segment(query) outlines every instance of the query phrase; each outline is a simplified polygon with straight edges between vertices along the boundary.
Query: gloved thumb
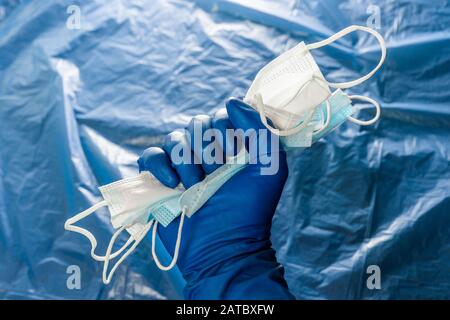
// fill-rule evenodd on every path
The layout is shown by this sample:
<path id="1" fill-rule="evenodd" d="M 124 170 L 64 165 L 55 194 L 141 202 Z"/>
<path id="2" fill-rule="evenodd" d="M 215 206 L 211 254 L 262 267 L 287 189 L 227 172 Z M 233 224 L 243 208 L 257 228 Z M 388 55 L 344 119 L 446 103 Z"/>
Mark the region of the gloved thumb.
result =
<path id="1" fill-rule="evenodd" d="M 261 121 L 259 113 L 254 109 L 250 106 L 242 101 L 236 98 L 230 98 L 226 103 L 226 107 L 229 118 L 235 129 L 242 129 L 245 131 L 249 129 L 259 130 L 260 129 L 265 129 L 264 125 Z"/>
<path id="2" fill-rule="evenodd" d="M 272 134 L 265 126 L 262 122 L 259 113 L 249 105 L 238 99 L 234 98 L 231 98 L 227 101 L 226 106 L 228 116 L 232 124 L 235 129 L 242 129 L 245 133 L 245 144 L 248 151 L 249 149 L 250 142 L 258 142 L 253 145 L 257 145 L 258 147 L 257 157 L 265 156 L 273 153 L 283 152 L 281 144 L 279 142 L 279 137 Z M 272 125 L 270 121 L 268 118 L 270 125 Z"/>

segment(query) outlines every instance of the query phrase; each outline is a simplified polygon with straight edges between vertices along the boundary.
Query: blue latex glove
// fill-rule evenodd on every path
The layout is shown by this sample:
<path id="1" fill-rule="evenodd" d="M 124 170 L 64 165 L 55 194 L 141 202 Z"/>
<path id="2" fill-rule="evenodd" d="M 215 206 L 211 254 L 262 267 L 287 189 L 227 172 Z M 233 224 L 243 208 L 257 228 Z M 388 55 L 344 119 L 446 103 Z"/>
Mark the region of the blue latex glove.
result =
<path id="1" fill-rule="evenodd" d="M 272 219 L 285 183 L 288 172 L 285 152 L 277 148 L 268 152 L 277 152 L 279 156 L 279 169 L 276 175 L 260 175 L 261 164 L 250 164 L 221 187 L 217 193 L 196 213 L 185 221 L 177 265 L 187 283 L 184 291 L 186 299 L 293 299 L 284 278 L 284 269 L 277 261 L 270 239 Z M 148 170 L 165 185 L 175 187 L 181 182 L 187 188 L 202 180 L 205 175 L 215 170 L 219 165 L 184 164 L 173 165 L 169 156 L 173 147 L 178 143 L 192 144 L 181 131 L 175 131 L 168 135 L 162 148 L 154 147 L 147 149 L 138 160 L 140 171 Z M 212 118 L 208 116 L 198 116 L 193 119 L 187 128 L 192 134 L 194 121 L 201 121 L 203 128 L 216 128 L 222 131 L 224 138 L 226 128 L 257 129 L 265 129 L 260 120 L 258 113 L 249 106 L 237 99 L 230 99 L 226 105 L 226 109 L 219 110 Z M 168 252 L 173 252 L 180 218 L 179 217 L 166 228 L 159 226 L 158 234 Z M 191 149 L 197 155 L 203 151 Z M 224 141 L 215 141 L 223 147 Z M 253 139 L 261 138 L 254 135 Z"/>

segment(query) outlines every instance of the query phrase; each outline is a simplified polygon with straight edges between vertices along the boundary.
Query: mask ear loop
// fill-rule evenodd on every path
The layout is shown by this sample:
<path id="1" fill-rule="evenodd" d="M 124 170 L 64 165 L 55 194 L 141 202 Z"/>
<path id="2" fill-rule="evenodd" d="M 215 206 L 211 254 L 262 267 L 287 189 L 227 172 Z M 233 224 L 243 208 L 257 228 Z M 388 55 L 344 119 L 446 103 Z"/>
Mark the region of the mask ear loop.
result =
<path id="1" fill-rule="evenodd" d="M 157 231 L 158 221 L 155 221 L 152 233 L 152 255 L 156 264 L 158 268 L 164 271 L 166 271 L 170 270 L 175 266 L 178 259 L 180 245 L 181 243 L 181 237 L 184 221 L 185 216 L 187 212 L 187 208 L 183 207 L 180 219 L 177 236 L 174 252 L 172 260 L 170 264 L 166 266 L 163 266 L 158 258 L 156 254 L 156 235 Z"/>
<path id="2" fill-rule="evenodd" d="M 327 82 L 330 87 L 344 89 L 349 88 L 362 83 L 372 77 L 375 72 L 381 67 L 385 60 L 386 56 L 386 45 L 383 37 L 378 32 L 373 29 L 367 27 L 354 25 L 346 28 L 342 30 L 330 37 L 326 39 L 312 44 L 306 45 L 307 50 L 311 50 L 316 49 L 332 43 L 333 42 L 352 32 L 357 31 L 363 31 L 368 33 L 374 36 L 378 41 L 380 45 L 381 51 L 381 57 L 379 62 L 377 66 L 364 76 L 354 80 L 346 82 L 336 83 Z"/>
<path id="3" fill-rule="evenodd" d="M 107 203 L 104 199 L 91 207 L 76 215 L 66 221 L 64 226 L 65 230 L 75 232 L 80 234 L 86 237 L 90 241 L 91 245 L 91 256 L 94 260 L 99 261 L 105 261 L 105 256 L 100 256 L 94 253 L 97 246 L 97 241 L 94 235 L 89 231 L 83 228 L 72 225 L 83 219 L 90 215 L 102 207 L 107 206 Z M 134 240 L 130 237 L 126 243 L 117 251 L 111 254 L 110 257 L 112 259 L 118 256 L 122 252 Z"/>
<path id="4" fill-rule="evenodd" d="M 381 114 L 381 109 L 379 103 L 373 99 L 370 98 L 365 96 L 357 95 L 352 95 L 348 97 L 352 100 L 358 100 L 365 101 L 371 104 L 375 107 L 376 111 L 375 117 L 371 119 L 366 121 L 360 120 L 349 116 L 348 119 L 352 122 L 362 126 L 372 125 L 374 123 L 380 118 Z"/>
<path id="5" fill-rule="evenodd" d="M 328 99 L 325 101 L 326 105 L 326 118 L 325 122 L 322 127 L 318 130 L 313 133 L 316 134 L 317 134 L 321 132 L 329 126 L 331 118 L 331 106 L 329 101 Z"/>
<path id="6" fill-rule="evenodd" d="M 103 267 L 102 280 L 105 285 L 109 284 L 115 272 L 119 266 L 135 249 L 143 239 L 147 233 L 150 229 L 153 223 L 152 219 L 148 224 L 146 224 L 144 229 L 140 235 L 134 240 L 134 244 L 129 248 L 125 254 L 121 256 L 119 260 L 113 266 L 108 275 L 107 274 L 109 263 L 113 258 L 111 254 L 112 249 L 113 245 L 118 237 L 124 229 L 128 228 L 131 225 L 123 226 L 116 231 L 113 235 L 110 241 L 105 255 L 105 259 Z M 122 248 L 127 247 L 128 240 L 126 244 L 119 250 L 123 251 Z"/>

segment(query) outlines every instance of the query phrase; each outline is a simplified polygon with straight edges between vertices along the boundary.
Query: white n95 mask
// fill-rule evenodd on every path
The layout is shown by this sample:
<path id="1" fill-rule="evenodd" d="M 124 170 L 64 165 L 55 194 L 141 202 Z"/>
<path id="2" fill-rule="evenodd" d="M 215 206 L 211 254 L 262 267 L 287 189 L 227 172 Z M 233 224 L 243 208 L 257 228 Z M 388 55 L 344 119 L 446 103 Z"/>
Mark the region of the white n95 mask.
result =
<path id="1" fill-rule="evenodd" d="M 203 180 L 185 191 L 181 186 L 174 189 L 165 186 L 148 172 L 144 172 L 135 177 L 117 181 L 99 188 L 104 199 L 90 208 L 67 220 L 65 224 L 65 230 L 79 233 L 88 238 L 91 244 L 91 255 L 93 259 L 104 262 L 102 279 L 106 285 L 110 282 L 115 271 L 128 255 L 130 255 L 153 226 L 152 241 L 152 254 L 156 264 L 162 270 L 171 270 L 177 262 L 185 216 L 190 217 L 202 207 L 215 193 L 220 187 L 243 168 L 248 162 L 248 154 L 244 152 L 230 159 L 222 166 L 209 175 Z M 100 256 L 95 253 L 97 241 L 93 234 L 87 230 L 73 224 L 88 216 L 103 206 L 107 206 L 111 216 L 111 223 L 116 230 L 109 243 L 105 256 Z M 163 266 L 157 258 L 155 244 L 157 228 L 159 223 L 165 227 L 177 217 L 181 214 L 173 259 L 168 266 Z M 117 252 L 112 253 L 113 244 L 124 229 L 131 235 L 128 240 Z M 131 243 L 132 245 L 119 259 L 107 275 L 109 261 L 119 256 Z"/>
<path id="2" fill-rule="evenodd" d="M 384 40 L 378 32 L 370 28 L 359 26 L 351 26 L 342 30 L 325 40 L 307 45 L 303 42 L 276 58 L 258 72 L 243 101 L 249 104 L 259 112 L 263 124 L 273 133 L 280 136 L 288 136 L 296 133 L 305 128 L 313 117 L 315 108 L 325 102 L 327 114 L 327 119 L 324 123 L 324 127 L 329 124 L 331 113 L 331 106 L 329 100 L 331 93 L 330 87 L 343 89 L 355 86 L 369 79 L 383 64 L 386 54 L 386 48 Z M 381 46 L 381 57 L 377 66 L 366 75 L 356 80 L 339 83 L 329 83 L 322 74 L 310 51 L 329 44 L 346 35 L 357 30 L 365 31 L 375 36 Z M 275 127 L 268 123 L 267 118 L 271 120 Z M 379 105 L 375 104 L 376 110 L 379 114 Z M 363 124 L 356 119 L 356 123 Z"/>

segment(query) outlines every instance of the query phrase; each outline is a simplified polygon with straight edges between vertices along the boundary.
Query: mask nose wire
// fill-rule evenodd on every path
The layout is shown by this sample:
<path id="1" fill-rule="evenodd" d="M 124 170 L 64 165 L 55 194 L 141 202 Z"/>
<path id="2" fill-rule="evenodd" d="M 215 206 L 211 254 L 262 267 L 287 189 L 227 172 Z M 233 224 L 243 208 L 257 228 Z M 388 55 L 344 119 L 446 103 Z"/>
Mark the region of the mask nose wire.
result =
<path id="1" fill-rule="evenodd" d="M 184 221 L 187 211 L 188 210 L 186 206 L 184 207 L 183 207 L 181 215 L 178 229 L 176 242 L 173 256 L 172 260 L 170 264 L 166 266 L 163 266 L 157 256 L 156 251 L 156 236 L 158 223 L 159 222 L 155 221 L 152 233 L 152 255 L 156 264 L 158 268 L 164 271 L 167 271 L 172 269 L 176 264 L 178 259 L 179 251 L 181 243 L 181 238 Z"/>

